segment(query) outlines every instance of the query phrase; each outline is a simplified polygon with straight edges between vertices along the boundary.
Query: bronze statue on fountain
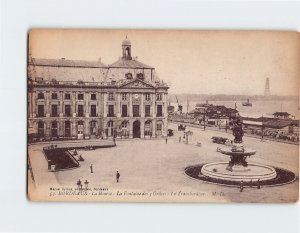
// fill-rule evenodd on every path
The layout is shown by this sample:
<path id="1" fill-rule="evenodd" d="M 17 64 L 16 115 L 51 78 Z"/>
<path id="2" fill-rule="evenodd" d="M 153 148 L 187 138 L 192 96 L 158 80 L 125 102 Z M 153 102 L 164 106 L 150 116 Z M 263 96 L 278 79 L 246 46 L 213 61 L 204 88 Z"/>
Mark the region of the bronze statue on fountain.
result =
<path id="1" fill-rule="evenodd" d="M 237 143 L 241 143 L 244 141 L 242 140 L 244 133 L 242 128 L 242 124 L 240 119 L 238 117 L 235 122 L 233 124 L 233 129 L 232 127 L 234 138 L 235 136 L 234 142 Z"/>
<path id="2" fill-rule="evenodd" d="M 242 123 L 241 121 L 238 117 L 233 123 L 233 129 L 232 127 L 234 138 L 234 144 L 232 145 L 230 149 L 221 149 L 221 153 L 225 154 L 230 156 L 230 160 L 226 169 L 230 171 L 233 171 L 233 166 L 240 165 L 242 165 L 245 169 L 248 165 L 248 164 L 246 160 L 247 157 L 255 154 L 255 151 L 251 150 L 245 150 L 245 149 L 242 143 L 243 143 L 243 139 L 244 133 L 242 127 Z"/>

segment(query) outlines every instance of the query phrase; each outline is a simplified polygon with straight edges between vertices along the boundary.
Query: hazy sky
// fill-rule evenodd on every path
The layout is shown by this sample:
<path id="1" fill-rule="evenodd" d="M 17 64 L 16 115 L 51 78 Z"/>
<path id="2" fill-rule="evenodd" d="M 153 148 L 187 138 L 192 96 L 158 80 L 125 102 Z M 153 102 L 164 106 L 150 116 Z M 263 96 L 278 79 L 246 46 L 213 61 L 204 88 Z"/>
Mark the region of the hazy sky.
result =
<path id="1" fill-rule="evenodd" d="M 30 33 L 30 45 L 32 57 L 39 58 L 62 58 L 78 60 L 98 60 L 101 56 L 101 61 L 106 64 L 111 64 L 121 56 L 121 44 L 126 35 L 126 33 L 132 44 L 132 56 L 137 56 L 139 61 L 154 67 L 160 78 L 171 84 L 170 93 L 224 94 L 264 94 L 265 78 L 270 78 L 271 94 L 284 95 L 298 95 L 298 81 L 300 74 L 300 44 L 299 33 L 285 32 L 251 32 L 217 31 L 179 31 L 159 30 L 155 31 L 145 30 L 141 31 L 123 30 L 35 30 Z"/>

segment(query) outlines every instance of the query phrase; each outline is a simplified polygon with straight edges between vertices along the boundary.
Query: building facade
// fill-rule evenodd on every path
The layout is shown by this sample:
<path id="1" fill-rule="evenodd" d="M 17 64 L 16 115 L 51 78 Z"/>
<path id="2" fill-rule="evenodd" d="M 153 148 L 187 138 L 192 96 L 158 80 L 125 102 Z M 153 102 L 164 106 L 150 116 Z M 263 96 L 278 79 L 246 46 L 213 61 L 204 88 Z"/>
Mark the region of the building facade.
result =
<path id="1" fill-rule="evenodd" d="M 41 59 L 29 58 L 28 71 L 28 78 L 29 82 L 28 91 L 28 133 L 32 139 L 45 140 L 61 138 L 70 139 L 107 138 L 113 137 L 122 138 L 153 138 L 167 135 L 167 111 L 168 85 L 158 78 L 154 68 L 138 61 L 131 56 L 131 42 L 126 38 L 122 43 L 122 58 L 110 65 L 103 64 L 100 59 L 96 62 L 86 61 L 78 61 L 62 59 Z"/>

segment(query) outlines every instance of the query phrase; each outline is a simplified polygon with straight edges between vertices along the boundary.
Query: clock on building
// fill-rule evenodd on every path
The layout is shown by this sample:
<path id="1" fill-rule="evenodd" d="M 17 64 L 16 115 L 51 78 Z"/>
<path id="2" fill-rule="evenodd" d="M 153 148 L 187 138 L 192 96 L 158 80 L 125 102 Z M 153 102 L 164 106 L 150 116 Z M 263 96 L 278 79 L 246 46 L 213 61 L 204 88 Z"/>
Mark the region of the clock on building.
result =
<path id="1" fill-rule="evenodd" d="M 134 94 L 134 98 L 137 99 L 138 99 L 139 95 L 138 94 Z"/>

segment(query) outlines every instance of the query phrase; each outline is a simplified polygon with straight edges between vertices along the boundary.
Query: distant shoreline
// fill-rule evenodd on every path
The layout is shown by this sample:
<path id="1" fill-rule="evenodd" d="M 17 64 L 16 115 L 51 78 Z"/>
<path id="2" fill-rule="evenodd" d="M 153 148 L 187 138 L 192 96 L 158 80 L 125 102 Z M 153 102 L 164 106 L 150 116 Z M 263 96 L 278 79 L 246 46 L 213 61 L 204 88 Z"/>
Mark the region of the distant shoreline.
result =
<path id="1" fill-rule="evenodd" d="M 277 101 L 275 100 L 282 101 L 298 101 L 300 97 L 296 96 L 284 96 L 272 95 L 268 96 L 260 95 L 234 95 L 218 94 L 214 95 L 206 94 L 169 94 L 169 100 L 172 102 L 176 102 L 176 97 L 177 97 L 179 101 L 188 101 L 186 100 L 193 101 L 241 101 L 245 101 L 248 99 L 252 101 L 260 100 L 267 101 Z"/>

